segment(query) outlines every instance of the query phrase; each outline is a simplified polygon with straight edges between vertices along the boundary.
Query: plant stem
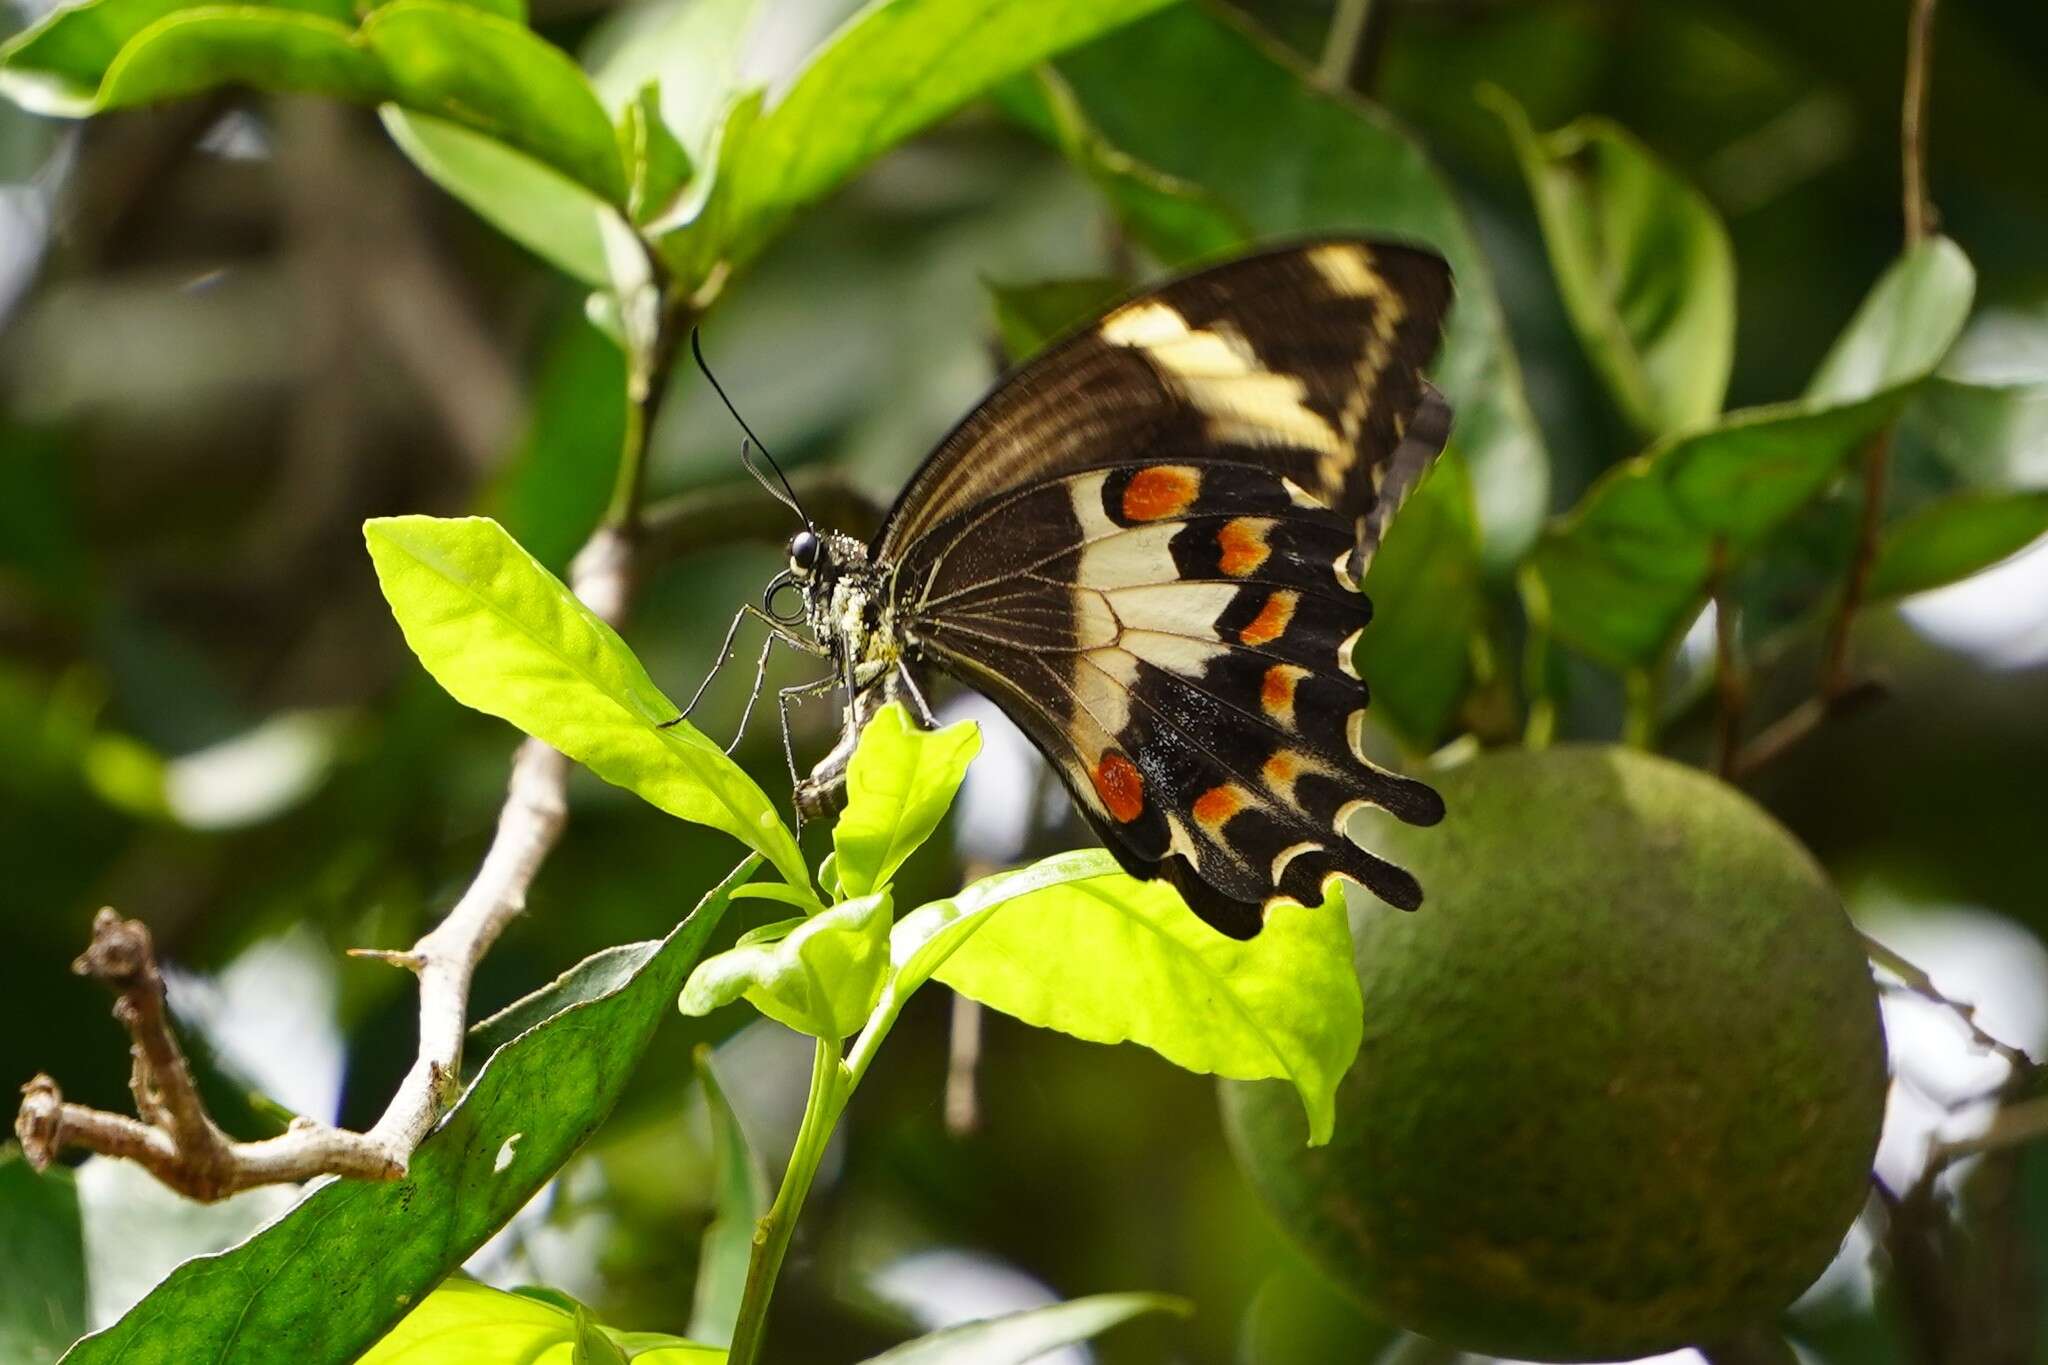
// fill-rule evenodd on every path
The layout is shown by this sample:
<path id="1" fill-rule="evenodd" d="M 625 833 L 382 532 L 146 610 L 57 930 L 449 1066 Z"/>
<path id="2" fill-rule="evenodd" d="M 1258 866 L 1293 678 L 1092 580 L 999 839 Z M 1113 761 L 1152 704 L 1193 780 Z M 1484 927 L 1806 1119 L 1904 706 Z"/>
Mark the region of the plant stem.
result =
<path id="1" fill-rule="evenodd" d="M 1373 0 L 1338 0 L 1316 72 L 1316 83 L 1328 91 L 1356 90 L 1370 87 L 1371 68 L 1376 64 L 1378 44 L 1377 26 L 1384 20 Z"/>
<path id="2" fill-rule="evenodd" d="M 841 1063 L 841 1043 L 835 1039 L 817 1039 L 807 1102 L 788 1166 L 773 1205 L 756 1225 L 753 1248 L 727 1365 L 756 1365 L 765 1337 L 767 1310 L 800 1212 L 832 1134 L 856 1080 Z"/>
<path id="3" fill-rule="evenodd" d="M 1902 188 L 1906 245 L 1910 248 L 1924 240 L 1933 227 L 1935 217 L 1927 188 L 1925 148 L 1928 78 L 1935 0 L 1913 0 L 1908 32 L 1907 55 L 1901 114 Z"/>
<path id="4" fill-rule="evenodd" d="M 1725 780 L 1735 776 L 1740 755 L 1742 720 L 1747 688 L 1738 657 L 1738 621 L 1734 602 L 1727 589 L 1729 553 L 1725 539 L 1716 538 L 1713 545 L 1712 587 L 1710 595 L 1715 616 L 1716 770 Z"/>

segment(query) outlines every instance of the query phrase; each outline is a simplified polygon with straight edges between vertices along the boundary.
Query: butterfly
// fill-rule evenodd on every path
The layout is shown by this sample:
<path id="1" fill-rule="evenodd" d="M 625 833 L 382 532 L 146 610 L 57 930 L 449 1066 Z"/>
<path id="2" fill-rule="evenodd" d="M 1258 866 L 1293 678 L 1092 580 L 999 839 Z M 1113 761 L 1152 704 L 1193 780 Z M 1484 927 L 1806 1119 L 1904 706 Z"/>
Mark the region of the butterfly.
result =
<path id="1" fill-rule="evenodd" d="M 1371 805 L 1417 825 L 1440 820 L 1444 806 L 1429 786 L 1371 763 L 1361 749 L 1367 691 L 1353 657 L 1372 610 L 1359 585 L 1393 514 L 1446 444 L 1451 411 L 1421 372 L 1437 350 L 1452 288 L 1447 263 L 1427 249 L 1376 241 L 1329 237 L 1234 259 L 1138 293 L 1044 350 L 1005 379 L 928 455 L 870 542 L 811 524 L 785 478 L 778 494 L 805 520 L 759 610 L 781 639 L 833 662 L 832 675 L 781 693 L 786 753 L 790 702 L 836 689 L 847 699 L 842 740 L 795 788 L 800 817 L 831 809 L 862 727 L 885 702 L 904 700 L 924 724 L 935 724 L 919 681 L 934 669 L 989 697 L 1041 751 L 1116 861 L 1134 877 L 1167 879 L 1197 915 L 1231 938 L 1252 938 L 1277 899 L 1319 904 L 1330 876 L 1347 877 L 1404 910 L 1422 901 L 1416 880 L 1347 837 L 1353 812 Z M 779 594 L 794 591 L 802 605 L 778 611 Z"/>

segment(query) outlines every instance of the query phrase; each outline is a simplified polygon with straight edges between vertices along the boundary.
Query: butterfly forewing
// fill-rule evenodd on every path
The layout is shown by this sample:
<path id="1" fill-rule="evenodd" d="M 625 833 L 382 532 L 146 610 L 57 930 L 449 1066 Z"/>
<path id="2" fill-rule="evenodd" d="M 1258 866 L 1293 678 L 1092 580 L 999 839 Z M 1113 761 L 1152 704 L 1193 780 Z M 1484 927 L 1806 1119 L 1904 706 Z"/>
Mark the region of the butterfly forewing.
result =
<path id="1" fill-rule="evenodd" d="M 1335 240 L 1275 251 L 1180 280 L 1117 307 L 1016 374 L 939 447 L 893 511 L 872 553 L 892 573 L 896 628 L 907 649 L 991 696 L 1047 754 L 1105 843 L 1134 875 L 1169 878 L 1198 913 L 1229 935 L 1250 937 L 1274 897 L 1315 901 L 1329 875 L 1346 875 L 1403 908 L 1420 903 L 1415 880 L 1349 841 L 1345 826 L 1361 803 L 1425 824 L 1443 813 L 1428 787 L 1370 764 L 1359 749 L 1366 688 L 1352 668 L 1353 647 L 1371 612 L 1356 584 L 1389 513 L 1443 445 L 1449 413 L 1420 375 L 1437 342 L 1450 289 L 1441 259 L 1409 248 Z"/>

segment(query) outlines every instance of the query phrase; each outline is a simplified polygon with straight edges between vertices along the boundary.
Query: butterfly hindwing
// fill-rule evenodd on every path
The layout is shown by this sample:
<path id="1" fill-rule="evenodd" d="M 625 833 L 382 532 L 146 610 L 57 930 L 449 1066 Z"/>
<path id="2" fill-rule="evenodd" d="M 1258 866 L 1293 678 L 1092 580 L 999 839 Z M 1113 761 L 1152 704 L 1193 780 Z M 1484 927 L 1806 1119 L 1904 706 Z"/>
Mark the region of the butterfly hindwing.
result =
<path id="1" fill-rule="evenodd" d="M 1350 668 L 1352 648 L 1371 611 L 1346 576 L 1353 532 L 1341 515 L 1299 497 L 1285 478 L 1257 465 L 1209 460 L 1126 466 L 1080 473 L 1019 490 L 930 534 L 902 565 L 904 630 L 934 660 L 995 698 L 1053 759 L 1080 806 L 1129 871 L 1169 877 L 1203 918 L 1239 938 L 1258 931 L 1261 906 L 1277 895 L 1314 902 L 1329 874 L 1349 875 L 1392 903 L 1412 907 L 1421 894 L 1411 878 L 1348 841 L 1344 826 L 1360 801 L 1424 822 L 1442 813 L 1428 787 L 1370 765 L 1356 748 L 1366 689 Z"/>

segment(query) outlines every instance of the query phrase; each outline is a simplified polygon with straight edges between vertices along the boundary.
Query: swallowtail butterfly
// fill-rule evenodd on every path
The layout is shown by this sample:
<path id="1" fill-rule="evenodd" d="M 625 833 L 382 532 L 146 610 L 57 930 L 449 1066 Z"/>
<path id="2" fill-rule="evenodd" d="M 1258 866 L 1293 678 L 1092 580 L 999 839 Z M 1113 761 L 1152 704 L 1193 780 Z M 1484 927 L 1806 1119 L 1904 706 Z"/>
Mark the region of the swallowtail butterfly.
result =
<path id="1" fill-rule="evenodd" d="M 1427 250 L 1366 240 L 1328 239 L 1289 245 L 1188 275 L 1137 295 L 1048 348 L 1002 382 L 924 461 L 871 543 L 805 523 L 765 603 L 781 637 L 833 662 L 834 676 L 782 696 L 844 691 L 845 736 L 796 790 L 800 814 L 831 807 L 862 725 L 887 700 L 901 699 L 930 724 L 917 676 L 934 668 L 987 695 L 1036 743 L 1120 865 L 1139 878 L 1166 878 L 1202 919 L 1233 938 L 1253 937 L 1275 898 L 1317 903 L 1329 876 L 1349 877 L 1404 910 L 1421 903 L 1416 880 L 1348 839 L 1350 815 L 1367 804 L 1419 825 L 1440 820 L 1444 807 L 1431 788 L 1368 762 L 1360 745 L 1367 694 L 1353 655 L 1372 608 L 1358 586 L 1391 516 L 1445 444 L 1450 410 L 1421 372 L 1436 351 L 1452 287 L 1446 262 Z M 802 611 L 774 612 L 778 592 L 798 591 Z"/>

